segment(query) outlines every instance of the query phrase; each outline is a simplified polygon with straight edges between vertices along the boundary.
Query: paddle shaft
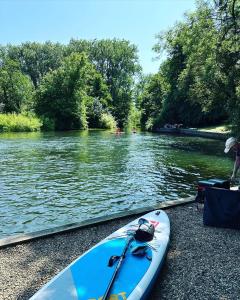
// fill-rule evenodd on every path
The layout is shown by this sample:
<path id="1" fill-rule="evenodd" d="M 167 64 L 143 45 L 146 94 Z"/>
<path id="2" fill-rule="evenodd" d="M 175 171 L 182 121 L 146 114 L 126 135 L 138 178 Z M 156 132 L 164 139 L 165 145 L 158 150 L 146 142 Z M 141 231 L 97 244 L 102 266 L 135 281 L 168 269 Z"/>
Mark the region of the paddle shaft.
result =
<path id="1" fill-rule="evenodd" d="M 129 246 L 132 241 L 134 237 L 132 236 L 128 239 L 122 254 L 121 255 L 118 261 L 117 265 L 113 274 L 111 280 L 103 297 L 102 300 L 107 300 L 107 298 L 109 295 L 111 289 L 113 285 L 119 270 L 124 259 Z"/>

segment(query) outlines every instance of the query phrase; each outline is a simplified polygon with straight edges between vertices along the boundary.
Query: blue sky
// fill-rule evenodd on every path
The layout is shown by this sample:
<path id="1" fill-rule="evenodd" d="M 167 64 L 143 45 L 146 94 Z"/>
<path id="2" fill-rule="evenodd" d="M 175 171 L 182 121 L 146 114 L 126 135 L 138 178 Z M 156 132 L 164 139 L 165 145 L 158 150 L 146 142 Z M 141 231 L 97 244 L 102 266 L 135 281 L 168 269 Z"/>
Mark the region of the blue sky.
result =
<path id="1" fill-rule="evenodd" d="M 0 0 L 0 44 L 5 45 L 8 43 L 15 44 L 19 44 L 26 41 L 34 41 L 43 42 L 48 40 L 67 44 L 71 38 L 88 39 L 116 38 L 129 40 L 138 46 L 140 62 L 143 68 L 144 73 L 156 72 L 160 63 L 152 60 L 155 55 L 151 49 L 156 42 L 155 35 L 162 30 L 166 30 L 178 21 L 182 20 L 184 12 L 195 10 L 195 0 L 85 0 Z"/>

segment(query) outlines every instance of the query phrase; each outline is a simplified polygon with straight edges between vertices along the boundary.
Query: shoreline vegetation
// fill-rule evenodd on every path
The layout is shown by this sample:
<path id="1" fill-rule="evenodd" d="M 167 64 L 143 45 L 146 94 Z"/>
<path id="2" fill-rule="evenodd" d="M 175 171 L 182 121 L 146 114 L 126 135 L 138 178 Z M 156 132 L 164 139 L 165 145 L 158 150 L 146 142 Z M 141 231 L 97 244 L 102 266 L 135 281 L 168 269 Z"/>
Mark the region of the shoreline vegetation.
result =
<path id="1" fill-rule="evenodd" d="M 43 131 L 43 123 L 39 117 L 35 116 L 27 116 L 29 115 L 11 113 L 7 114 L 0 114 L 0 133 L 9 132 L 30 132 Z M 230 134 L 231 130 L 230 126 L 226 124 L 211 126 L 206 127 L 194 128 L 196 131 L 213 133 L 217 133 Z M 101 130 L 116 129 L 117 127 L 115 120 L 107 115 L 102 115 L 102 128 L 89 128 L 89 130 Z M 131 127 L 125 129 L 131 131 Z"/>
<path id="2" fill-rule="evenodd" d="M 41 119 L 36 116 L 30 116 L 22 114 L 11 113 L 3 114 L 0 113 L 0 133 L 9 132 L 27 132 L 44 131 L 43 123 Z M 115 129 L 116 127 L 116 123 L 114 119 L 110 116 L 106 114 L 103 114 L 100 119 L 101 123 L 101 128 L 89 128 L 92 129 L 97 129 L 102 130 Z M 46 130 L 47 132 L 50 128 Z"/>
<path id="3" fill-rule="evenodd" d="M 121 129 L 128 128 L 140 128 L 144 130 L 153 131 L 167 124 L 182 124 L 184 128 L 198 128 L 228 123 L 233 134 L 240 137 L 240 77 L 239 66 L 240 54 L 239 50 L 240 38 L 240 6 L 238 1 L 232 0 L 217 1 L 209 0 L 196 2 L 196 11 L 185 14 L 184 19 L 166 31 L 158 34 L 153 49 L 159 61 L 159 71 L 154 74 L 143 74 L 139 59 L 137 46 L 129 41 L 117 39 L 88 40 L 78 39 L 71 39 L 67 45 L 48 41 L 44 43 L 34 42 L 26 42 L 19 45 L 0 45 L 0 114 L 33 115 L 39 118 L 37 124 L 32 120 L 28 125 L 6 121 L 0 130 L 39 130 L 40 122 L 44 131 L 50 130 L 63 131 L 95 128 L 110 129 L 117 127 Z M 23 120 L 24 124 L 29 122 Z"/>
<path id="4" fill-rule="evenodd" d="M 12 113 L 14 114 L 0 114 L 0 133 L 5 132 L 29 132 L 40 131 L 41 129 L 42 123 L 40 119 L 34 116 L 26 116 L 22 114 L 18 114 Z"/>

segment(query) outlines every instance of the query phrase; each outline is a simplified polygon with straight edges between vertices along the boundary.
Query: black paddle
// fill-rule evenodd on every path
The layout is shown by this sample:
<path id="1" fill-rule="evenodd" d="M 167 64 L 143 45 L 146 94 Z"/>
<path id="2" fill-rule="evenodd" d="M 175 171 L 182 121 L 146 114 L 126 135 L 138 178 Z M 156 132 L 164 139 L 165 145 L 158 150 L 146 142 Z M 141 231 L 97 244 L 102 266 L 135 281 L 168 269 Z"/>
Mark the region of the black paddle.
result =
<path id="1" fill-rule="evenodd" d="M 120 257 L 116 256 L 112 256 L 109 261 L 109 264 L 112 265 L 114 260 L 118 259 L 118 262 L 114 272 L 107 288 L 102 300 L 107 300 L 107 298 L 115 281 L 116 277 L 124 259 L 127 251 L 130 244 L 134 238 L 134 235 L 131 235 L 127 240 L 126 244 L 122 253 Z M 139 227 L 138 227 L 139 229 L 141 225 L 148 222 L 146 219 L 142 218 L 141 217 L 138 221 Z"/>

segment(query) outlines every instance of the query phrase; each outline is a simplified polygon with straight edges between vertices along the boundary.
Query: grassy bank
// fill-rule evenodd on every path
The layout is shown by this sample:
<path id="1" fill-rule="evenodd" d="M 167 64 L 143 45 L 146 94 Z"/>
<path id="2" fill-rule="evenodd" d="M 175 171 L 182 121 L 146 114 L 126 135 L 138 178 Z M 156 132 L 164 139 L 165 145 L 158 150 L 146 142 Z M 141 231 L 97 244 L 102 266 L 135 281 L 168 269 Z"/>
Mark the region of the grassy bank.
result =
<path id="1" fill-rule="evenodd" d="M 0 114 L 0 132 L 28 132 L 39 131 L 42 125 L 41 121 L 36 117 L 31 117 L 19 114 Z"/>
<path id="2" fill-rule="evenodd" d="M 209 126 L 200 128 L 197 129 L 200 131 L 212 132 L 219 133 L 230 133 L 231 131 L 230 126 L 226 124 L 222 124 L 222 125 L 213 126 Z"/>

